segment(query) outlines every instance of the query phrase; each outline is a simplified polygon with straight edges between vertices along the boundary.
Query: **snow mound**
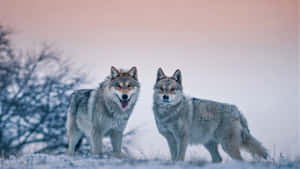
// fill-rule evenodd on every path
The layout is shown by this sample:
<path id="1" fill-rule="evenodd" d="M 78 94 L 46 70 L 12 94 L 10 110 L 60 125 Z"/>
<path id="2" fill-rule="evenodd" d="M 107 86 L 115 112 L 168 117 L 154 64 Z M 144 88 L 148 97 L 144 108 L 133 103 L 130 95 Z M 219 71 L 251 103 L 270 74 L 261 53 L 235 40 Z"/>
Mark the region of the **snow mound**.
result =
<path id="1" fill-rule="evenodd" d="M 64 169 L 199 169 L 199 167 L 206 169 L 272 169 L 300 169 L 300 161 L 292 161 L 284 160 L 277 163 L 269 162 L 239 162 L 231 160 L 218 164 L 213 164 L 209 162 L 205 161 L 199 161 L 195 162 L 191 161 L 183 162 L 173 162 L 165 160 L 150 160 L 128 159 L 102 158 L 95 156 L 84 156 L 86 157 L 79 156 L 71 157 L 64 155 L 31 154 L 29 154 L 16 158 L 14 157 L 6 160 L 2 159 L 0 161 L 0 168 L 3 169 Z"/>

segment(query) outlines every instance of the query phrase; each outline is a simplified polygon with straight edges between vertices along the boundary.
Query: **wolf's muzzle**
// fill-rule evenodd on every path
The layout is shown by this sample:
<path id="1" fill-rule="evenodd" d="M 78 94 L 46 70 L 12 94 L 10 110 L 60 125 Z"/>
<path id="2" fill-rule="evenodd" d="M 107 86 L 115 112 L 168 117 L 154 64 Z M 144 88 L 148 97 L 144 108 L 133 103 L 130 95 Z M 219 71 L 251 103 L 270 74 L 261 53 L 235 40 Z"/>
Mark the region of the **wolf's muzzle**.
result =
<path id="1" fill-rule="evenodd" d="M 169 101 L 169 96 L 165 94 L 165 96 L 164 94 L 162 98 L 163 102 L 164 102 L 168 103 Z"/>
<path id="2" fill-rule="evenodd" d="M 128 99 L 128 95 L 127 94 L 123 94 L 122 97 L 123 100 L 127 100 Z"/>
<path id="3" fill-rule="evenodd" d="M 127 94 L 122 94 L 121 98 L 122 96 L 122 99 L 120 99 L 121 105 L 123 109 L 127 107 L 129 103 L 130 100 Z"/>

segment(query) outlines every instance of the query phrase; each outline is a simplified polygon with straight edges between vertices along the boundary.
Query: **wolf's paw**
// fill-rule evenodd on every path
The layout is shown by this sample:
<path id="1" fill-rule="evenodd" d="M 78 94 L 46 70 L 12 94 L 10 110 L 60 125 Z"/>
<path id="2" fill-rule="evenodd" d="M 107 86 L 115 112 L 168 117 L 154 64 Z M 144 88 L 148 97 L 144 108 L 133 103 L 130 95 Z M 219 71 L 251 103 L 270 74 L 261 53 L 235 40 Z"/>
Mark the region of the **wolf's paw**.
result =
<path id="1" fill-rule="evenodd" d="M 66 155 L 71 156 L 71 157 L 75 155 L 75 152 L 73 151 L 69 151 L 69 149 L 66 153 Z"/>
<path id="2" fill-rule="evenodd" d="M 98 159 L 103 159 L 108 158 L 108 155 L 104 153 L 91 153 L 90 156 L 91 158 Z"/>
<path id="3" fill-rule="evenodd" d="M 129 157 L 127 155 L 121 152 L 114 152 L 110 155 L 112 155 L 112 157 L 120 159 L 126 159 Z"/>

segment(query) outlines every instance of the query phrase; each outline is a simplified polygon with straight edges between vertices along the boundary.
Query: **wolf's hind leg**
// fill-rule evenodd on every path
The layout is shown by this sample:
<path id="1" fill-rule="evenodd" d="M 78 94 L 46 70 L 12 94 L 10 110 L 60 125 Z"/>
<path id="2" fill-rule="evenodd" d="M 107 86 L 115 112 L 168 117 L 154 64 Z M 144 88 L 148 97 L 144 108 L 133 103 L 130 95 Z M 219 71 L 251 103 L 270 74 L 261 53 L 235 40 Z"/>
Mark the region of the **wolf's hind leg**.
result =
<path id="1" fill-rule="evenodd" d="M 91 150 L 93 154 L 96 154 L 101 155 L 103 153 L 102 150 L 102 148 L 103 134 L 101 130 L 102 129 L 99 129 L 95 127 L 93 127 L 91 131 L 90 141 L 91 145 Z"/>
<path id="2" fill-rule="evenodd" d="M 222 161 L 222 159 L 220 155 L 218 150 L 218 146 L 217 142 L 213 141 L 209 141 L 208 143 L 204 144 L 205 148 L 210 152 L 212 158 L 212 162 L 217 163 Z"/>
<path id="3" fill-rule="evenodd" d="M 83 133 L 80 130 L 76 129 L 71 129 L 68 133 L 68 155 L 72 155 L 70 156 L 74 155 L 76 147 L 79 142 L 79 140 L 83 137 Z"/>
<path id="4" fill-rule="evenodd" d="M 232 158 L 236 160 L 243 160 L 240 152 L 240 148 L 239 144 L 231 141 L 226 141 L 222 143 L 222 147 L 225 152 Z"/>
<path id="5" fill-rule="evenodd" d="M 223 130 L 223 138 L 221 142 L 222 147 L 225 152 L 232 158 L 236 160 L 243 160 L 241 154 L 240 149 L 242 141 L 241 134 L 241 127 L 240 120 L 234 119 L 232 120 L 231 118 L 224 122 L 226 125 L 225 130 Z"/>

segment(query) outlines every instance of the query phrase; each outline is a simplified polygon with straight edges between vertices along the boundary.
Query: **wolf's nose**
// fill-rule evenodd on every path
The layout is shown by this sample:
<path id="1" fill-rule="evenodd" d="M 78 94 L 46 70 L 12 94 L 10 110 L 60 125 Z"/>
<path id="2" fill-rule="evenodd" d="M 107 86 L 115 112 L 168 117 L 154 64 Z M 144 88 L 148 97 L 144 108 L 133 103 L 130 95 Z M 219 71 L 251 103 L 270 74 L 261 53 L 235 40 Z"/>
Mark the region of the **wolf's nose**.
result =
<path id="1" fill-rule="evenodd" d="M 127 94 L 123 94 L 122 97 L 123 100 L 127 100 L 128 99 L 128 95 Z"/>
<path id="2" fill-rule="evenodd" d="M 163 95 L 163 99 L 166 100 L 170 99 L 169 98 L 169 96 L 167 95 Z"/>

